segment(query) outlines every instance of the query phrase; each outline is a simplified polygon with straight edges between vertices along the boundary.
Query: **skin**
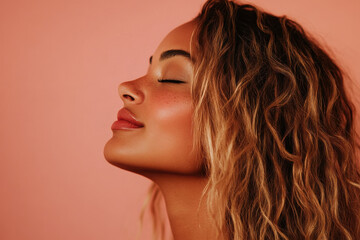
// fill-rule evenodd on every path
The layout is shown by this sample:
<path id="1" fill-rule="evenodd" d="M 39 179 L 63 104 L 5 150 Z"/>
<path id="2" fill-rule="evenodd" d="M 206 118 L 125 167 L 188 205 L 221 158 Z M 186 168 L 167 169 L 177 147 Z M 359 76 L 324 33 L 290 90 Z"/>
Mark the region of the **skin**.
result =
<path id="1" fill-rule="evenodd" d="M 106 144 L 104 148 L 104 155 L 107 161 L 115 166 L 147 177 L 158 185 L 163 194 L 171 227 L 175 240 L 195 240 L 203 239 L 211 240 L 215 239 L 214 225 L 206 211 L 205 204 L 201 204 L 197 216 L 197 211 L 201 195 L 207 180 L 201 173 L 202 160 L 197 158 L 197 152 L 192 149 L 192 118 L 193 110 L 190 90 L 193 70 L 191 60 L 183 56 L 176 56 L 160 61 L 160 54 L 171 49 L 179 49 L 190 52 L 191 37 L 196 23 L 188 22 L 172 30 L 162 41 L 154 53 L 146 75 L 134 80 L 121 83 L 118 89 L 120 98 L 124 102 L 124 106 L 134 114 L 137 120 L 144 124 L 143 128 L 124 130 L 113 130 L 113 136 Z M 185 81 L 181 84 L 173 83 L 158 82 L 158 79 L 170 79 Z"/>
<path id="2" fill-rule="evenodd" d="M 117 130 L 113 131 L 113 138 L 106 144 L 104 153 L 107 160 L 113 164 L 134 172 L 143 171 L 159 171 L 169 173 L 187 174 L 192 175 L 197 173 L 199 169 L 194 151 L 192 151 L 192 139 L 191 120 L 192 112 L 190 88 L 191 84 L 192 68 L 192 64 L 186 57 L 180 56 L 175 56 L 165 60 L 159 61 L 160 54 L 166 50 L 175 49 L 181 49 L 190 52 L 190 38 L 194 25 L 189 23 L 180 27 L 168 34 L 158 47 L 154 53 L 146 75 L 134 80 L 121 83 L 118 89 L 120 97 L 124 103 L 124 107 L 131 111 L 135 116 L 137 120 L 145 124 L 144 128 L 129 130 Z M 163 79 L 165 78 L 180 80 L 186 82 L 181 84 L 173 83 L 158 82 L 158 79 Z"/>

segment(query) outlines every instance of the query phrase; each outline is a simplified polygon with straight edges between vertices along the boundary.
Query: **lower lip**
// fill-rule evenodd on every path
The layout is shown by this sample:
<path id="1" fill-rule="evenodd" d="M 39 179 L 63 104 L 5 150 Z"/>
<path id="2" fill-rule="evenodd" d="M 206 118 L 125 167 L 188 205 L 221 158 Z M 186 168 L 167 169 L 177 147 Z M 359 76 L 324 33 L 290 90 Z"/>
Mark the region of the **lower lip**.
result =
<path id="1" fill-rule="evenodd" d="M 118 120 L 120 121 L 116 121 L 112 124 L 111 129 L 114 130 L 121 130 L 134 129 L 143 128 L 139 126 L 124 120 Z"/>

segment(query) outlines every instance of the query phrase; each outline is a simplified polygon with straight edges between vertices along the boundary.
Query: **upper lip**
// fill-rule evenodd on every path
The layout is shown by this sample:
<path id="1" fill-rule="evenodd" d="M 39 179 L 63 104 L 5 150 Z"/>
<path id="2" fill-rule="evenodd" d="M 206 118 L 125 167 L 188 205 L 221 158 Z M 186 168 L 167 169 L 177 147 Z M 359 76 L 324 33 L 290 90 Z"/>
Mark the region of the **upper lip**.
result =
<path id="1" fill-rule="evenodd" d="M 123 109 L 120 109 L 117 115 L 118 120 L 124 120 L 129 122 L 137 126 L 142 127 L 144 126 L 144 124 L 136 120 L 136 119 L 132 113 L 127 109 L 125 108 L 121 108 Z"/>

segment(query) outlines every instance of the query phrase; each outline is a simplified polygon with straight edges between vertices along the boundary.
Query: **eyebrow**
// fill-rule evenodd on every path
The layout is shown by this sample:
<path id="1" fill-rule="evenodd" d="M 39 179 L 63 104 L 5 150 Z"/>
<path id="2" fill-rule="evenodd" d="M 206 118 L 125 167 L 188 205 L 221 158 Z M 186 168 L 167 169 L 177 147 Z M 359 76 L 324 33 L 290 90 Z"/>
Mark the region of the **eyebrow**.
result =
<path id="1" fill-rule="evenodd" d="M 179 49 L 172 49 L 163 52 L 160 57 L 160 61 L 162 61 L 169 58 L 176 56 L 183 56 L 189 59 L 193 62 L 194 62 L 193 58 L 191 57 L 189 52 Z M 151 65 L 153 56 L 152 55 L 149 59 L 149 62 Z"/>

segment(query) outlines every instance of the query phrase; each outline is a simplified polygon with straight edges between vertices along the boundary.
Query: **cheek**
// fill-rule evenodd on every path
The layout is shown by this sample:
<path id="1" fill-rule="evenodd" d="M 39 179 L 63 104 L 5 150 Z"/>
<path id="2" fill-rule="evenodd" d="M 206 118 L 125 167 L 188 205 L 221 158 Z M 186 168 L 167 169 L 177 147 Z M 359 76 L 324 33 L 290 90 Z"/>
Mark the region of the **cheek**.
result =
<path id="1" fill-rule="evenodd" d="M 169 93 L 160 94 L 156 94 L 152 101 L 153 104 L 149 106 L 152 118 L 149 124 L 149 148 L 154 150 L 152 152 L 158 156 L 157 163 L 170 171 L 186 173 L 192 173 L 197 171 L 197 167 L 196 160 L 193 153 L 191 153 L 192 145 L 192 114 L 193 112 L 191 98 L 190 94 L 173 94 Z"/>
<path id="2" fill-rule="evenodd" d="M 172 132 L 177 129 L 172 129 L 173 127 L 180 128 L 183 130 L 189 130 L 191 126 L 192 110 L 190 94 L 175 94 L 168 93 L 162 94 L 157 96 L 152 102 L 156 103 L 152 107 L 151 111 L 153 116 L 153 119 L 157 124 L 154 124 L 161 129 L 162 128 L 169 128 L 173 130 L 169 131 Z"/>

